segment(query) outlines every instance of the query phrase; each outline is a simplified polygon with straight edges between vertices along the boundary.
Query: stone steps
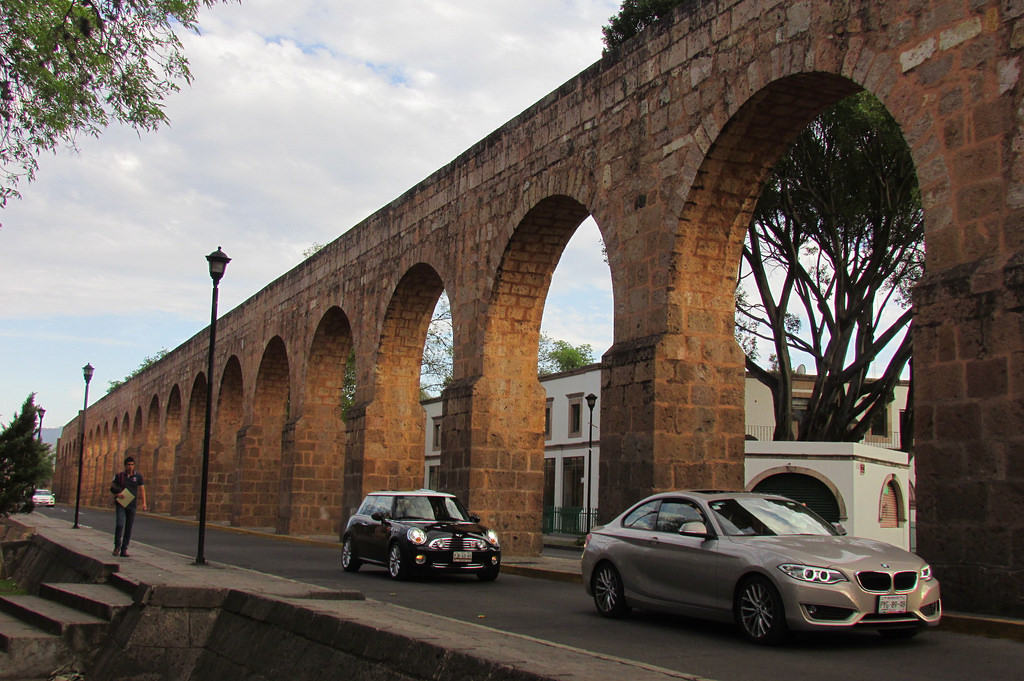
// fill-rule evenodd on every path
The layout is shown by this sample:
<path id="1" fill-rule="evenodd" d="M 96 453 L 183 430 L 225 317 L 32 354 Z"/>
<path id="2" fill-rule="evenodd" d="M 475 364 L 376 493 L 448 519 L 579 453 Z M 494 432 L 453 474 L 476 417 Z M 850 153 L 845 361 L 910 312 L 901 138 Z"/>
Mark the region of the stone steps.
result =
<path id="1" fill-rule="evenodd" d="M 111 623 L 118 614 L 132 605 L 132 598 L 109 584 L 41 584 L 40 595 L 18 595 L 0 596 L 0 679 L 8 680 L 38 677 L 46 678 L 55 669 L 98 650 L 103 641 L 109 636 Z"/>

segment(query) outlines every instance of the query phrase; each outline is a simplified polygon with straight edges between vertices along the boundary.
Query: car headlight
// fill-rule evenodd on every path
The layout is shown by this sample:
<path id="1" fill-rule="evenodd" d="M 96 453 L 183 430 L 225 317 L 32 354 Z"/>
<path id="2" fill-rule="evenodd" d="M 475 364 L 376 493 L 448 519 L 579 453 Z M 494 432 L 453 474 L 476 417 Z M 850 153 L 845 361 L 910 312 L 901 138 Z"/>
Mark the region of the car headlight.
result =
<path id="1" fill-rule="evenodd" d="M 426 543 L 427 539 L 427 534 L 421 529 L 417 527 L 413 527 L 408 530 L 407 534 L 407 538 L 413 545 L 422 545 Z"/>
<path id="2" fill-rule="evenodd" d="M 802 581 L 820 584 L 833 584 L 849 580 L 840 572 L 836 570 L 827 568 L 797 564 L 784 564 L 779 566 L 780 570 L 792 578 Z"/>
<path id="3" fill-rule="evenodd" d="M 497 533 L 493 530 L 487 530 L 486 535 L 487 540 L 496 548 L 500 547 L 500 544 Z"/>
<path id="4" fill-rule="evenodd" d="M 930 565 L 925 565 L 920 569 L 919 573 L 919 577 L 920 581 L 930 581 L 934 579 Z"/>

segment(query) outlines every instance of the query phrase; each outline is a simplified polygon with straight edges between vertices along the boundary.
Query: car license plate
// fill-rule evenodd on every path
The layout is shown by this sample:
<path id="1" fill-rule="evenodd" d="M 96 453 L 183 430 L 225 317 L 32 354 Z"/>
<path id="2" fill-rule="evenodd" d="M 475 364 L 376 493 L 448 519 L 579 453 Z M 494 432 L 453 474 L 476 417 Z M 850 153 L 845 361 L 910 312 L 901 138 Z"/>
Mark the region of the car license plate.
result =
<path id="1" fill-rule="evenodd" d="M 468 551 L 453 551 L 453 562 L 472 562 L 472 552 Z"/>
<path id="2" fill-rule="evenodd" d="M 885 595 L 879 596 L 877 611 L 880 614 L 906 613 L 907 609 L 907 595 L 902 594 L 896 595 Z"/>

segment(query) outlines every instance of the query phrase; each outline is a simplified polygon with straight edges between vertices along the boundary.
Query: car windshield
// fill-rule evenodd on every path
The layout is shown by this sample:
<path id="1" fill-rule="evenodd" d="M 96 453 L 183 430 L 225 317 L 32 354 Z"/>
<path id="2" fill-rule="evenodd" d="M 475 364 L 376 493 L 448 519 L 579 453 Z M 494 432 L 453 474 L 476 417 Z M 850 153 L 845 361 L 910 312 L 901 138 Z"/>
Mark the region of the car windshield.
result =
<path id="1" fill-rule="evenodd" d="M 754 497 L 742 497 L 712 501 L 709 505 L 726 535 L 739 536 L 814 535 L 838 535 L 838 531 L 805 506 L 791 500 Z"/>
<path id="2" fill-rule="evenodd" d="M 458 500 L 452 497 L 442 496 L 418 496 L 396 496 L 394 516 L 395 520 L 468 521 L 468 513 Z"/>

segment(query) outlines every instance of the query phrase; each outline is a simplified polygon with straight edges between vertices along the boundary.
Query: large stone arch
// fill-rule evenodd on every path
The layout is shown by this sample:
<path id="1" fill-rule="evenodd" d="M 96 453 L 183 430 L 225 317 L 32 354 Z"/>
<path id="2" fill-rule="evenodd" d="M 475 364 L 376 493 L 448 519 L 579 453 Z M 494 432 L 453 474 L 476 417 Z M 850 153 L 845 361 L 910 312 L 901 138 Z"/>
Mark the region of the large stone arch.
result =
<path id="1" fill-rule="evenodd" d="M 153 464 L 146 479 L 147 495 L 147 502 L 154 512 L 170 512 L 177 446 L 182 436 L 183 418 L 183 411 L 180 387 L 176 382 L 171 388 L 167 397 L 163 417 L 163 426 L 160 432 L 159 441 L 155 450 Z"/>
<path id="2" fill-rule="evenodd" d="M 442 487 L 459 495 L 494 528 L 503 533 L 503 543 L 513 552 L 538 552 L 543 540 L 540 532 L 543 510 L 544 408 L 545 394 L 537 379 L 537 352 L 541 320 L 551 278 L 563 249 L 579 225 L 590 215 L 588 209 L 572 197 L 557 195 L 542 199 L 521 218 L 508 241 L 488 297 L 481 352 L 473 353 L 465 336 L 456 332 L 456 353 L 478 354 L 478 360 L 468 356 L 463 365 L 480 374 L 459 378 L 444 392 L 443 449 L 440 477 Z M 459 313 L 453 305 L 453 317 Z"/>
<path id="3" fill-rule="evenodd" d="M 305 362 L 305 377 L 302 413 L 294 424 L 294 452 L 291 470 L 283 472 L 288 479 L 287 489 L 282 491 L 282 531 L 311 535 L 340 535 L 340 530 L 346 445 L 346 431 L 343 411 L 345 400 L 347 363 L 353 347 L 351 326 L 347 315 L 338 307 L 332 307 L 325 312 L 316 328 Z"/>
<path id="4" fill-rule="evenodd" d="M 189 516 L 198 515 L 201 468 L 202 445 L 204 436 L 207 395 L 207 377 L 205 373 L 198 373 L 193 380 L 186 409 L 183 437 L 175 448 L 175 457 L 171 509 L 171 514 Z"/>
<path id="5" fill-rule="evenodd" d="M 159 395 L 153 395 L 149 403 L 145 420 L 141 453 L 142 460 L 145 464 L 144 469 L 144 480 L 155 470 L 156 460 L 156 452 L 159 445 L 160 430 L 161 424 Z M 149 505 L 149 499 L 147 494 L 147 505 Z"/>
<path id="6" fill-rule="evenodd" d="M 217 396 L 215 416 L 211 427 L 211 437 L 208 467 L 207 508 L 208 519 L 212 521 L 230 521 L 233 499 L 237 486 L 236 478 L 237 446 L 238 435 L 244 421 L 244 391 L 242 369 L 238 358 L 233 355 L 225 363 Z"/>
<path id="7" fill-rule="evenodd" d="M 281 336 L 274 336 L 266 344 L 259 366 L 256 378 L 251 423 L 243 428 L 237 451 L 238 456 L 232 525 L 278 529 L 280 510 L 280 497 L 285 492 L 281 472 L 286 427 L 291 419 L 290 368 L 287 349 Z"/>
<path id="8" fill-rule="evenodd" d="M 423 457 L 424 428 L 420 400 L 419 380 L 425 340 L 432 313 L 444 288 L 444 283 L 434 268 L 424 263 L 417 263 L 404 272 L 388 298 L 382 321 L 372 382 L 362 394 L 371 396 L 369 402 L 353 411 L 349 430 L 357 435 L 349 444 L 345 467 L 346 505 L 353 508 L 365 493 L 377 489 L 412 489 L 422 486 L 424 464 Z"/>

